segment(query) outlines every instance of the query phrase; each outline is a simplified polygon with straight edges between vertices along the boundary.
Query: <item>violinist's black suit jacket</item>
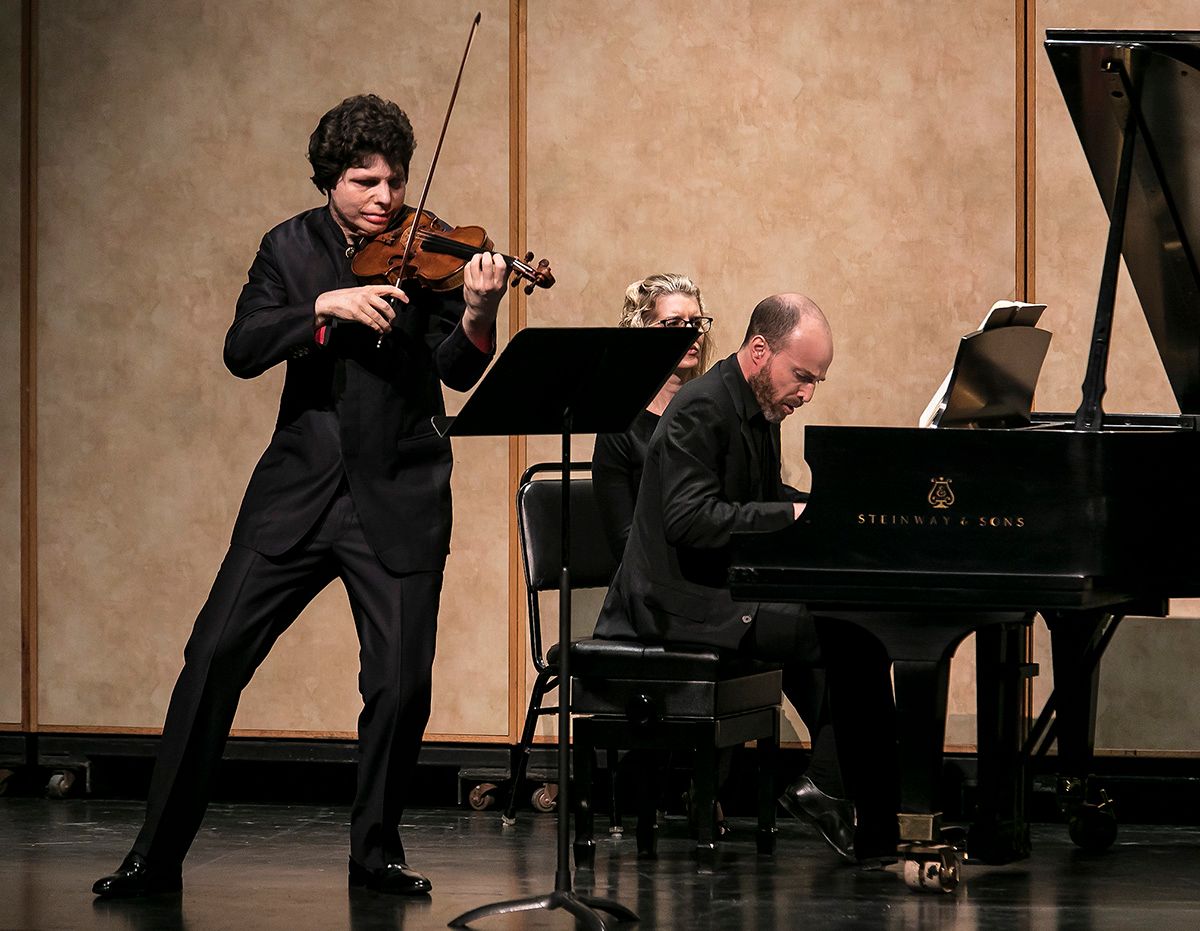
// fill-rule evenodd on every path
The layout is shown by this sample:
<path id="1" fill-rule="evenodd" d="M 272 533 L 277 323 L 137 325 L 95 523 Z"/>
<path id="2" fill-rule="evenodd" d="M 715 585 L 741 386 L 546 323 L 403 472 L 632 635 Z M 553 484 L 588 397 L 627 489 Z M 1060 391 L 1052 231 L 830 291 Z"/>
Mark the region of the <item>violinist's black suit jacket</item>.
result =
<path id="1" fill-rule="evenodd" d="M 438 604 L 451 530 L 451 443 L 432 432 L 431 416 L 444 413 L 441 384 L 465 390 L 481 376 L 491 356 L 471 343 L 459 324 L 464 308 L 460 292 L 440 295 L 415 288 L 379 348 L 375 333 L 360 325 L 342 325 L 324 347 L 314 340 L 315 300 L 323 292 L 357 286 L 344 237 L 324 206 L 298 215 L 266 233 L 250 270 L 225 341 L 225 362 L 234 375 L 251 378 L 284 361 L 287 368 L 276 428 L 250 480 L 225 559 L 185 647 L 185 663 L 170 702 L 148 800 L 146 822 L 133 849 L 159 868 L 170 870 L 183 859 L 201 823 L 214 770 L 234 718 L 240 693 L 277 638 L 320 590 L 338 578 L 346 587 L 360 644 L 359 779 L 351 820 L 351 857 L 361 866 L 375 871 L 405 858 L 398 832 L 406 785 L 428 719 Z"/>
<path id="2" fill-rule="evenodd" d="M 271 557 L 287 551 L 312 527 L 345 475 L 367 538 L 384 564 L 397 573 L 443 569 L 451 532 L 450 474 L 452 461 L 450 441 L 434 434 L 430 417 L 445 413 L 440 383 L 464 391 L 479 378 L 491 358 L 473 345 L 458 323 L 464 310 L 459 291 L 441 295 L 419 289 L 411 292 L 412 303 L 399 312 L 400 326 L 376 349 L 377 338 L 365 327 L 349 325 L 338 328 L 325 348 L 314 345 L 314 301 L 322 292 L 358 286 L 345 253 L 347 244 L 324 206 L 290 219 L 266 234 L 250 271 L 225 342 L 225 362 L 232 374 L 249 379 L 286 360 L 287 370 L 275 432 L 251 479 L 231 539 Z"/>
<path id="3" fill-rule="evenodd" d="M 683 386 L 666 410 L 650 442 L 626 549 L 596 627 L 597 636 L 663 642 L 686 642 L 736 649 L 747 634 L 758 610 L 758 604 L 734 601 L 726 584 L 731 534 L 738 531 L 765 531 L 785 528 L 794 521 L 793 503 L 803 496 L 780 482 L 779 425 L 766 422 L 733 354 Z"/>

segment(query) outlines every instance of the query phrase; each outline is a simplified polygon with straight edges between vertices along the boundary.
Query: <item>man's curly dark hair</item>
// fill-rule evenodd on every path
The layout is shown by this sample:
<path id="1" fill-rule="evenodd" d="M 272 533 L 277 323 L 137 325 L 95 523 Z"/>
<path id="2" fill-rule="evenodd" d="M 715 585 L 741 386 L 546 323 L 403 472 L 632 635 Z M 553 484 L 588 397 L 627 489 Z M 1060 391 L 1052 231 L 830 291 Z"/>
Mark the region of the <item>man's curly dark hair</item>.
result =
<path id="1" fill-rule="evenodd" d="M 416 144 L 411 124 L 406 114 L 396 104 L 372 94 L 349 97 L 323 115 L 309 139 L 308 157 L 314 172 L 311 181 L 324 194 L 328 194 L 346 169 L 352 167 L 363 167 L 376 154 L 381 155 L 393 171 L 401 171 L 407 179 L 410 160 Z"/>

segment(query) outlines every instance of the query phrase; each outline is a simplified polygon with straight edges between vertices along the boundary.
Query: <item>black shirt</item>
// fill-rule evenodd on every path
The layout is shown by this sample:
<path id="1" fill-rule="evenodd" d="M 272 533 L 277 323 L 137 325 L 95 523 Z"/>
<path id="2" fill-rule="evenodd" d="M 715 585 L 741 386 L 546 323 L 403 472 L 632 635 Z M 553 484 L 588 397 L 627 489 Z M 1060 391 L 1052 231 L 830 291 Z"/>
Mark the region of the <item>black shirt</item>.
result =
<path id="1" fill-rule="evenodd" d="M 597 434 L 592 457 L 593 485 L 607 540 L 616 558 L 621 558 L 629 535 L 634 509 L 650 439 L 660 420 L 660 416 L 644 409 L 637 416 L 628 430 L 623 433 Z"/>
<path id="2" fill-rule="evenodd" d="M 773 494 L 780 482 L 780 462 L 779 427 L 767 421 L 754 391 L 742 374 L 739 367 L 737 383 L 747 412 L 754 411 L 746 420 L 743 432 L 754 445 L 756 454 L 761 464 L 761 470 L 753 493 L 755 498 L 763 500 L 775 500 Z"/>

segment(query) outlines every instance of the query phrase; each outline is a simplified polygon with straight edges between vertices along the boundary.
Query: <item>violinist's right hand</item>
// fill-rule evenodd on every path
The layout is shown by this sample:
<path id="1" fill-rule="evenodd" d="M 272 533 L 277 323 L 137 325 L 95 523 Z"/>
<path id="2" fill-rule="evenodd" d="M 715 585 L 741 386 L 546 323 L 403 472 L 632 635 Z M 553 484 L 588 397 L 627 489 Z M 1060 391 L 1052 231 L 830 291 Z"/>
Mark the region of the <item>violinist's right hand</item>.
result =
<path id="1" fill-rule="evenodd" d="M 315 300 L 315 329 L 319 329 L 336 318 L 365 325 L 381 334 L 391 332 L 391 323 L 395 316 L 395 311 L 385 298 L 392 298 L 404 303 L 410 302 L 407 296 L 401 289 L 388 285 L 367 285 L 359 287 L 324 292 Z"/>

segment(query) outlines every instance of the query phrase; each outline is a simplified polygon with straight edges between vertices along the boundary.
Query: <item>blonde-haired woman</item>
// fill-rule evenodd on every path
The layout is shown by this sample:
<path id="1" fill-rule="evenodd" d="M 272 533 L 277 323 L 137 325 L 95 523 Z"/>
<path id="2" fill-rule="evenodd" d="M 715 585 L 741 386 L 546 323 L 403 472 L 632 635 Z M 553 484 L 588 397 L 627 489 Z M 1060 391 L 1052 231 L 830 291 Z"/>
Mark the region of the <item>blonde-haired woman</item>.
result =
<path id="1" fill-rule="evenodd" d="M 626 290 L 618 326 L 631 328 L 656 326 L 667 327 L 693 326 L 699 333 L 696 342 L 647 409 L 661 414 L 681 385 L 706 371 L 711 361 L 711 343 L 704 337 L 712 325 L 712 318 L 704 315 L 704 302 L 700 289 L 688 276 L 677 274 L 656 274 L 630 284 Z"/>
<path id="2" fill-rule="evenodd" d="M 706 335 L 711 327 L 712 318 L 704 315 L 704 303 L 699 287 L 687 276 L 679 274 L 655 274 L 630 284 L 626 290 L 624 304 L 618 325 L 622 327 L 693 327 L 697 333 L 696 341 L 652 401 L 624 433 L 597 435 L 592 458 L 593 482 L 607 539 L 616 557 L 621 558 L 628 537 L 648 444 L 661 415 L 684 383 L 701 374 L 708 368 L 712 354 L 711 342 Z"/>

